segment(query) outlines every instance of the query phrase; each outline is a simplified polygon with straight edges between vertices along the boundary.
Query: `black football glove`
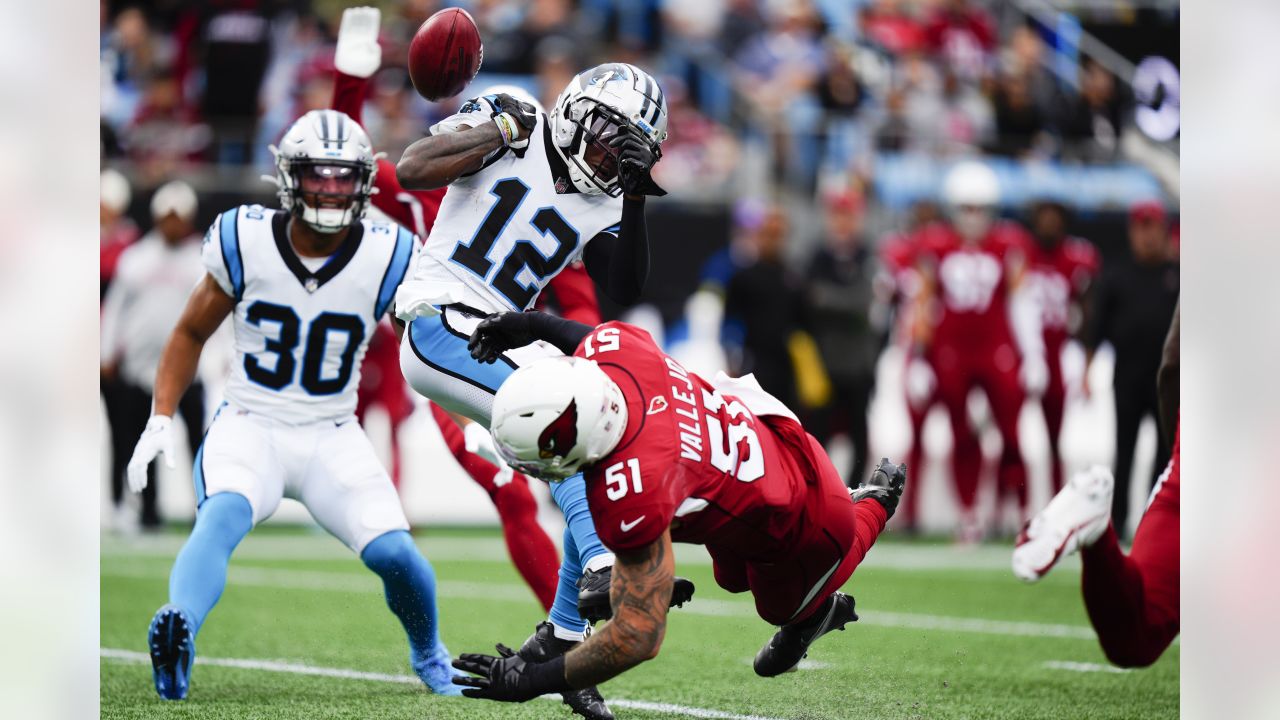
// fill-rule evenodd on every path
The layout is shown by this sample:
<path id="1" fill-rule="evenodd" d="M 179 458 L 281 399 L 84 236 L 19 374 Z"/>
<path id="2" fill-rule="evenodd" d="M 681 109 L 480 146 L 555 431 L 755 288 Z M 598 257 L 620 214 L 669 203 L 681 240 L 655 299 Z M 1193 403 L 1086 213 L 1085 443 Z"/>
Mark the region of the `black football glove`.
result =
<path id="1" fill-rule="evenodd" d="M 667 194 L 665 190 L 656 185 L 651 176 L 651 169 L 661 157 L 660 148 L 655 144 L 650 144 L 639 129 L 631 125 L 627 125 L 609 142 L 610 146 L 618 151 L 619 181 L 624 193 L 630 195 L 645 195 L 662 196 Z"/>
<path id="2" fill-rule="evenodd" d="M 906 480 L 906 464 L 896 465 L 890 462 L 887 458 L 883 458 L 881 462 L 872 473 L 870 479 L 850 491 L 850 495 L 854 502 L 867 498 L 872 498 L 881 504 L 886 511 L 887 518 L 892 518 L 904 489 Z"/>
<path id="3" fill-rule="evenodd" d="M 505 645 L 500 643 L 495 646 L 499 657 L 480 654 L 464 654 L 452 662 L 452 667 L 479 677 L 453 677 L 453 683 L 467 688 L 462 691 L 463 696 L 504 702 L 524 702 L 547 693 L 568 691 L 572 689 L 564 678 L 564 656 L 560 655 L 545 663 L 532 663 L 526 661 Z"/>
<path id="4" fill-rule="evenodd" d="M 530 104 L 523 102 L 508 94 L 501 93 L 494 96 L 493 103 L 498 109 L 491 115 L 509 114 L 523 130 L 520 138 L 514 139 L 510 146 L 519 150 L 526 147 L 529 138 L 536 124 L 537 118 L 537 109 Z"/>
<path id="5" fill-rule="evenodd" d="M 489 315 L 478 324 L 468 341 L 468 348 L 472 357 L 482 363 L 494 363 L 502 353 L 508 350 L 528 345 L 534 341 L 530 324 L 530 317 L 528 313 L 520 312 L 506 312 Z"/>

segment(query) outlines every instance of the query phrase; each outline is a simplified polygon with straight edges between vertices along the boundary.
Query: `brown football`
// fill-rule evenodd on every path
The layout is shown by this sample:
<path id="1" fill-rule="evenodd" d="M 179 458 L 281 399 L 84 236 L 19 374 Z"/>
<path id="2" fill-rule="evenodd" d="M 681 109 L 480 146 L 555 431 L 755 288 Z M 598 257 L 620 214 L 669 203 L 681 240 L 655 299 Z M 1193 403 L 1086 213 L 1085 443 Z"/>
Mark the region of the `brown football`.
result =
<path id="1" fill-rule="evenodd" d="M 483 48 L 478 29 L 473 19 L 466 11 L 459 8 L 447 8 L 432 15 L 419 27 L 410 44 L 407 63 L 412 81 L 417 92 L 430 101 L 437 101 L 455 96 L 461 93 L 479 70 L 483 57 Z"/>

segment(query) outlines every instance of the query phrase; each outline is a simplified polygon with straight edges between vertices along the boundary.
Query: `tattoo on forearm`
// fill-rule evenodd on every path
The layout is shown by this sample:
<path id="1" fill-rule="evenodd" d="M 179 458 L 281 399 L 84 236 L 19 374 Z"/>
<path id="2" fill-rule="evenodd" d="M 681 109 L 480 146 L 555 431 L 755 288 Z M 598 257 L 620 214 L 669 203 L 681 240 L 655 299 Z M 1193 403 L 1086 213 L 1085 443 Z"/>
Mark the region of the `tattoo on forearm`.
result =
<path id="1" fill-rule="evenodd" d="M 611 594 L 614 617 L 586 641 L 567 655 L 565 668 L 566 678 L 573 687 L 582 688 L 599 684 L 652 657 L 662 641 L 674 578 L 673 560 L 670 556 L 670 539 L 665 536 L 642 551 L 633 555 L 619 554 L 613 571 Z"/>

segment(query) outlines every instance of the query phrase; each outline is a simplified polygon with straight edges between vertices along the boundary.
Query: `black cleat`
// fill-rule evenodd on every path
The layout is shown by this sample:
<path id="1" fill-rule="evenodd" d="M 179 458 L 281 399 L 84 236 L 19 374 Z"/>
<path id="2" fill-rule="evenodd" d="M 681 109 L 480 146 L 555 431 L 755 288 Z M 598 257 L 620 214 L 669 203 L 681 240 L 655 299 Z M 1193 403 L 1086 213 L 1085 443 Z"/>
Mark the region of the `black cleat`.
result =
<path id="1" fill-rule="evenodd" d="M 585 571 L 577 584 L 580 591 L 578 601 L 578 612 L 583 619 L 592 624 L 612 618 L 612 610 L 610 598 L 611 566 L 598 571 Z M 684 603 L 689 602 L 694 594 L 695 586 L 689 579 L 675 576 L 670 607 L 681 607 Z"/>
<path id="2" fill-rule="evenodd" d="M 807 650 L 819 637 L 835 629 L 843 630 L 847 623 L 858 619 L 853 598 L 840 592 L 835 592 L 813 617 L 803 623 L 783 626 L 758 653 L 754 661 L 754 672 L 763 677 L 773 677 L 793 669 L 807 654 Z"/>
<path id="3" fill-rule="evenodd" d="M 553 626 L 548 620 L 537 624 L 535 631 L 516 653 L 527 662 L 545 662 L 564 654 L 579 643 L 554 637 Z M 561 693 L 563 701 L 576 714 L 590 720 L 614 720 L 615 716 L 607 707 L 603 698 L 595 686 L 583 689 Z"/>

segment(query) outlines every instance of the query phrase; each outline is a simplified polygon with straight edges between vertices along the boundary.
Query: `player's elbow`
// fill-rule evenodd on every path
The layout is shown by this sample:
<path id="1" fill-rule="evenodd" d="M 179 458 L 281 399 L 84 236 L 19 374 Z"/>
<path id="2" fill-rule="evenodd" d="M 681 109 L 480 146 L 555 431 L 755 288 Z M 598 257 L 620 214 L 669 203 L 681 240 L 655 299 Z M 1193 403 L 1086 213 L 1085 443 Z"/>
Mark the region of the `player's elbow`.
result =
<path id="1" fill-rule="evenodd" d="M 612 622 L 622 635 L 622 646 L 627 648 L 627 664 L 630 668 L 652 659 L 658 656 L 665 634 L 665 619 L 656 622 L 651 616 L 640 617 L 640 613 L 625 609 L 617 613 Z M 660 610 L 665 614 L 665 606 Z"/>
<path id="2" fill-rule="evenodd" d="M 432 170 L 432 163 L 418 157 L 411 157 L 407 154 L 396 164 L 396 178 L 400 185 L 407 190 L 429 190 L 439 188 L 445 184 Z"/>

